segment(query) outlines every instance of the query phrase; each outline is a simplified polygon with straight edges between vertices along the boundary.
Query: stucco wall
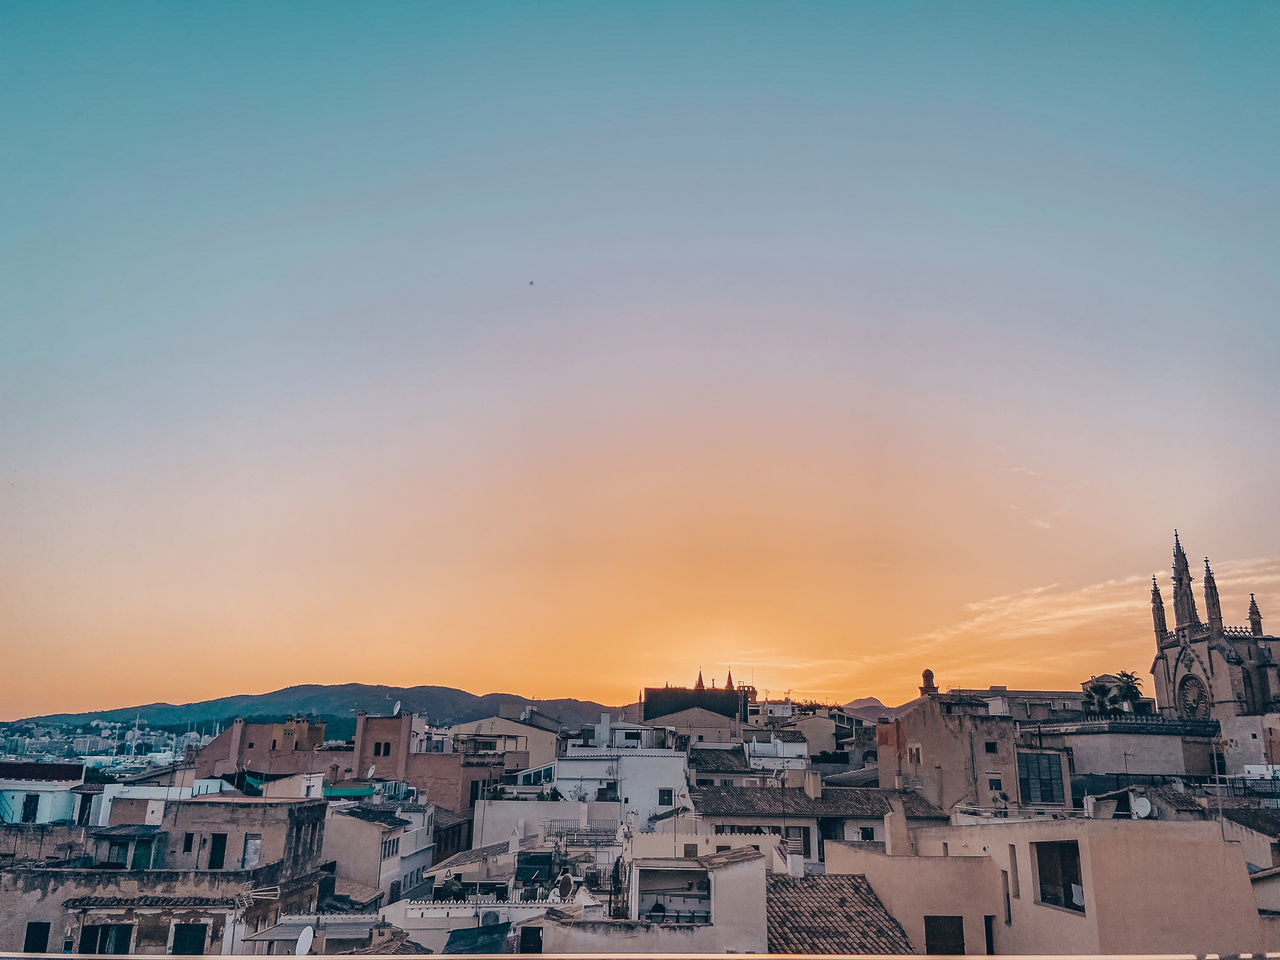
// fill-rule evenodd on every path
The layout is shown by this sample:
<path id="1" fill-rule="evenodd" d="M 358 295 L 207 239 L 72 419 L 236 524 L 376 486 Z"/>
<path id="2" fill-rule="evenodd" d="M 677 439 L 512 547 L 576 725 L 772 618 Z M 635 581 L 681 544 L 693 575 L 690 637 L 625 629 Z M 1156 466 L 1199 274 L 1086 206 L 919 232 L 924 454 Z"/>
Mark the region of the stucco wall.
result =
<path id="1" fill-rule="evenodd" d="M 998 869 L 989 857 L 915 857 L 891 856 L 854 845 L 829 841 L 826 846 L 826 873 L 831 874 L 862 874 L 885 906 L 904 928 L 916 952 L 925 953 L 924 916 L 962 916 L 966 954 L 986 954 L 984 916 L 995 915 L 1002 920 L 1001 889 Z"/>
<path id="2" fill-rule="evenodd" d="M 914 833 L 921 855 L 939 855 L 945 841 L 951 855 L 990 856 L 998 870 L 1010 871 L 1009 845 L 1016 851 L 1019 897 L 1011 898 L 1012 924 L 1004 924 L 1002 908 L 995 925 L 995 946 L 1000 953 L 1223 953 L 1256 952 L 1262 948 L 1259 918 L 1239 846 L 1223 842 L 1217 823 L 1189 821 L 1073 820 L 1032 821 L 920 829 Z M 1074 840 L 1079 844 L 1084 913 L 1039 902 L 1033 842 Z"/>

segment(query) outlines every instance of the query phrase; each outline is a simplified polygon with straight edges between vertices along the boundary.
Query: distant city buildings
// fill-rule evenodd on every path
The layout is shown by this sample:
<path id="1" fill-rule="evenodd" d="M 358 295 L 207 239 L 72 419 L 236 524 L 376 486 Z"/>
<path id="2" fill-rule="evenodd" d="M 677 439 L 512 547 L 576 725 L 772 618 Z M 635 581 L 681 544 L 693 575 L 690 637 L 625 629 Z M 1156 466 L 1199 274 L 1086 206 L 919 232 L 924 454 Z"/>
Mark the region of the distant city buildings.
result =
<path id="1" fill-rule="evenodd" d="M 942 688 L 924 669 L 917 697 L 894 708 L 868 698 L 841 705 L 759 698 L 755 689 L 733 682 L 645 688 L 639 713 L 567 725 L 529 705 L 507 705 L 491 716 L 441 726 L 414 712 L 357 713 L 350 738 L 333 738 L 325 718 L 231 719 L 207 732 L 153 729 L 140 720 L 69 729 L 30 723 L 7 737 L 0 767 L 0 951 L 165 954 L 288 953 L 309 928 L 314 952 L 644 952 L 1251 953 L 1280 949 L 1280 675 L 1256 600 L 1244 628 L 1224 626 L 1212 573 L 1206 561 L 1202 622 L 1181 541 L 1174 538 L 1174 630 L 1168 629 L 1157 583 L 1151 597 L 1156 643 L 1154 699 L 1133 673 L 1100 670 L 1070 689 Z"/>

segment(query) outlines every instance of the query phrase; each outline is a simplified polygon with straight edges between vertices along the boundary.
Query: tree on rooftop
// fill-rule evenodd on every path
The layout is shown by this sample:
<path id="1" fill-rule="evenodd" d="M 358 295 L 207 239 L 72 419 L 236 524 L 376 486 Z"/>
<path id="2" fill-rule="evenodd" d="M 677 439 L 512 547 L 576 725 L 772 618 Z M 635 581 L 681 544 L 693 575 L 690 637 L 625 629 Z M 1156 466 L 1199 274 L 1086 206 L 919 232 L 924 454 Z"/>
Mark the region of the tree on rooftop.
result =
<path id="1" fill-rule="evenodd" d="M 1141 679 L 1132 671 L 1120 671 L 1117 675 L 1117 682 L 1114 688 L 1114 695 L 1120 703 L 1127 703 L 1136 709 L 1137 702 L 1142 698 Z"/>

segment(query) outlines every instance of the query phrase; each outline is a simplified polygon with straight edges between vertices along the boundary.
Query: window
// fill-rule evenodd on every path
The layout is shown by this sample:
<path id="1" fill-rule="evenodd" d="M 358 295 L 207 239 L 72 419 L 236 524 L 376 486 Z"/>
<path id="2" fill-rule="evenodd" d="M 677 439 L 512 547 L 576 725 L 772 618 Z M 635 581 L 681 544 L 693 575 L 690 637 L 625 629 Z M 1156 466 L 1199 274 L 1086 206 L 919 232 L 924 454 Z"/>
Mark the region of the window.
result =
<path id="1" fill-rule="evenodd" d="M 1060 804 L 1064 803 L 1064 796 L 1061 763 L 1057 754 L 1019 753 L 1017 757 L 1021 802 L 1035 804 L 1045 803 Z"/>
<path id="2" fill-rule="evenodd" d="M 278 740 L 274 739 L 271 742 L 271 748 L 269 748 L 273 751 L 277 749 L 277 741 Z"/>
<path id="3" fill-rule="evenodd" d="M 732 848 L 728 845 L 716 845 L 716 852 L 718 853 L 727 851 Z"/>
<path id="4" fill-rule="evenodd" d="M 993 792 L 999 792 L 1003 790 L 1001 777 L 988 777 L 988 789 Z"/>
<path id="5" fill-rule="evenodd" d="M 921 744 L 908 744 L 907 757 L 908 763 L 915 765 L 921 764 Z"/>
<path id="6" fill-rule="evenodd" d="M 223 868 L 225 860 L 225 854 L 228 834 L 223 833 L 214 833 L 211 838 L 209 857 L 207 867 L 211 870 L 218 870 Z"/>
<path id="7" fill-rule="evenodd" d="M 965 951 L 963 929 L 963 918 L 959 916 L 926 916 L 924 918 L 925 936 L 925 954 L 936 954 L 963 955 Z"/>
<path id="8" fill-rule="evenodd" d="M 859 828 L 859 839 L 862 841 L 869 842 L 874 841 L 874 828 L 872 827 L 864 826 Z"/>
<path id="9" fill-rule="evenodd" d="M 687 843 L 683 845 L 683 856 L 687 859 L 695 859 L 698 855 L 698 846 L 695 842 L 691 844 Z"/>
<path id="10" fill-rule="evenodd" d="M 21 817 L 21 822 L 26 823 L 34 823 L 37 819 L 39 804 L 39 794 L 29 793 L 24 796 Z"/>
<path id="11" fill-rule="evenodd" d="M 27 953 L 48 953 L 48 941 L 51 926 L 50 922 L 31 921 L 27 923 L 23 951 Z"/>
<path id="12" fill-rule="evenodd" d="M 262 839 L 261 834 L 251 834 L 247 833 L 244 838 L 242 861 L 241 865 L 242 869 L 252 869 L 257 867 L 260 860 Z"/>
<path id="13" fill-rule="evenodd" d="M 207 936 L 207 924 L 175 923 L 173 927 L 173 940 L 171 953 L 175 955 L 203 955 Z"/>
<path id="14" fill-rule="evenodd" d="M 133 928 L 132 924 L 86 924 L 81 927 L 79 948 L 78 952 L 82 954 L 129 954 Z"/>
<path id="15" fill-rule="evenodd" d="M 183 845 L 182 849 L 184 853 L 188 853 L 192 852 L 194 843 L 194 834 L 190 832 L 184 833 Z"/>
<path id="16" fill-rule="evenodd" d="M 249 742 L 247 745 L 247 749 L 254 749 L 255 746 L 254 742 Z"/>
<path id="17" fill-rule="evenodd" d="M 711 787 L 715 785 L 713 779 L 707 778 L 698 778 L 696 781 L 696 787 Z"/>
<path id="18" fill-rule="evenodd" d="M 1005 870 L 1000 870 L 1001 878 L 1002 899 L 1004 910 L 1004 922 L 1009 926 L 1012 922 L 1012 916 L 1010 890 L 1010 881 L 1009 872 Z"/>
<path id="19" fill-rule="evenodd" d="M 641 740 L 641 731 L 624 731 L 624 740 L 638 742 Z"/>
<path id="20" fill-rule="evenodd" d="M 1038 885 L 1038 902 L 1084 913 L 1084 893 L 1081 881 L 1078 842 L 1073 841 L 1062 841 L 1041 842 L 1031 844 Z"/>
<path id="21" fill-rule="evenodd" d="M 672 788 L 660 788 L 658 792 L 658 806 L 669 806 L 673 805 L 674 799 L 674 792 Z"/>
<path id="22" fill-rule="evenodd" d="M 1011 882 L 1011 893 L 1013 898 L 1020 899 L 1020 888 L 1018 864 L 1016 847 L 1013 843 L 1008 845 L 1009 863 L 1009 874 Z"/>
<path id="23" fill-rule="evenodd" d="M 734 783 L 732 778 L 722 778 L 720 781 L 720 787 L 733 787 Z"/>
<path id="24" fill-rule="evenodd" d="M 373 756 L 376 758 L 381 756 L 381 742 L 374 742 Z"/>
<path id="25" fill-rule="evenodd" d="M 998 753 L 998 742 L 993 740 L 989 740 L 985 742 L 985 752 L 988 754 L 994 754 Z"/>

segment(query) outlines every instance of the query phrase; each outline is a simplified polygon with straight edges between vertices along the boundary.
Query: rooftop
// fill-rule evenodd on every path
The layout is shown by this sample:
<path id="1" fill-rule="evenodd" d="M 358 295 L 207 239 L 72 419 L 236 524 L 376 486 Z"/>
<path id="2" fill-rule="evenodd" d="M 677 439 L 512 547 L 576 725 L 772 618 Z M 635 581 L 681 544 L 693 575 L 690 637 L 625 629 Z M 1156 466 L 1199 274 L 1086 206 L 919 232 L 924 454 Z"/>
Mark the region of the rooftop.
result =
<path id="1" fill-rule="evenodd" d="M 783 875 L 770 875 L 766 880 L 766 903 L 768 952 L 790 954 L 910 954 L 914 952 L 902 926 L 885 908 L 864 877 L 857 875 L 816 875 L 799 878 Z"/>
<path id="2" fill-rule="evenodd" d="M 702 773 L 751 773 L 755 772 L 747 762 L 741 748 L 727 749 L 695 748 L 689 750 L 688 767 Z"/>
<path id="3" fill-rule="evenodd" d="M 205 908 L 224 909 L 233 907 L 236 903 L 233 899 L 227 898 L 192 896 L 162 896 L 144 895 L 132 897 L 83 897 L 67 899 L 64 905 L 67 909 L 119 909 L 142 908 Z"/>
<path id="4" fill-rule="evenodd" d="M 1223 808 L 1222 813 L 1223 818 L 1268 837 L 1275 839 L 1280 839 L 1280 810 L 1257 808 Z"/>
<path id="5" fill-rule="evenodd" d="M 356 805 L 351 807 L 336 809 L 335 814 L 346 816 L 391 828 L 411 826 L 413 822 L 397 816 L 393 811 L 374 809 L 361 805 Z"/>
<path id="6" fill-rule="evenodd" d="M 756 740 L 760 742 L 767 742 L 771 739 L 775 739 L 780 742 L 791 743 L 807 743 L 807 738 L 802 731 L 794 729 L 779 728 L 757 732 L 753 731 L 750 737 L 744 737 L 744 739 Z"/>
<path id="7" fill-rule="evenodd" d="M 0 779 L 39 782 L 77 782 L 83 779 L 84 767 L 81 763 L 71 763 L 12 761 L 0 761 Z"/>
<path id="8" fill-rule="evenodd" d="M 906 816 L 911 819 L 949 819 L 946 813 L 913 791 L 866 787 L 824 787 L 820 797 L 812 798 L 800 787 L 764 788 L 707 787 L 690 791 L 690 797 L 695 810 L 703 816 L 769 816 L 881 818 L 891 811 L 890 799 L 901 799 Z"/>

